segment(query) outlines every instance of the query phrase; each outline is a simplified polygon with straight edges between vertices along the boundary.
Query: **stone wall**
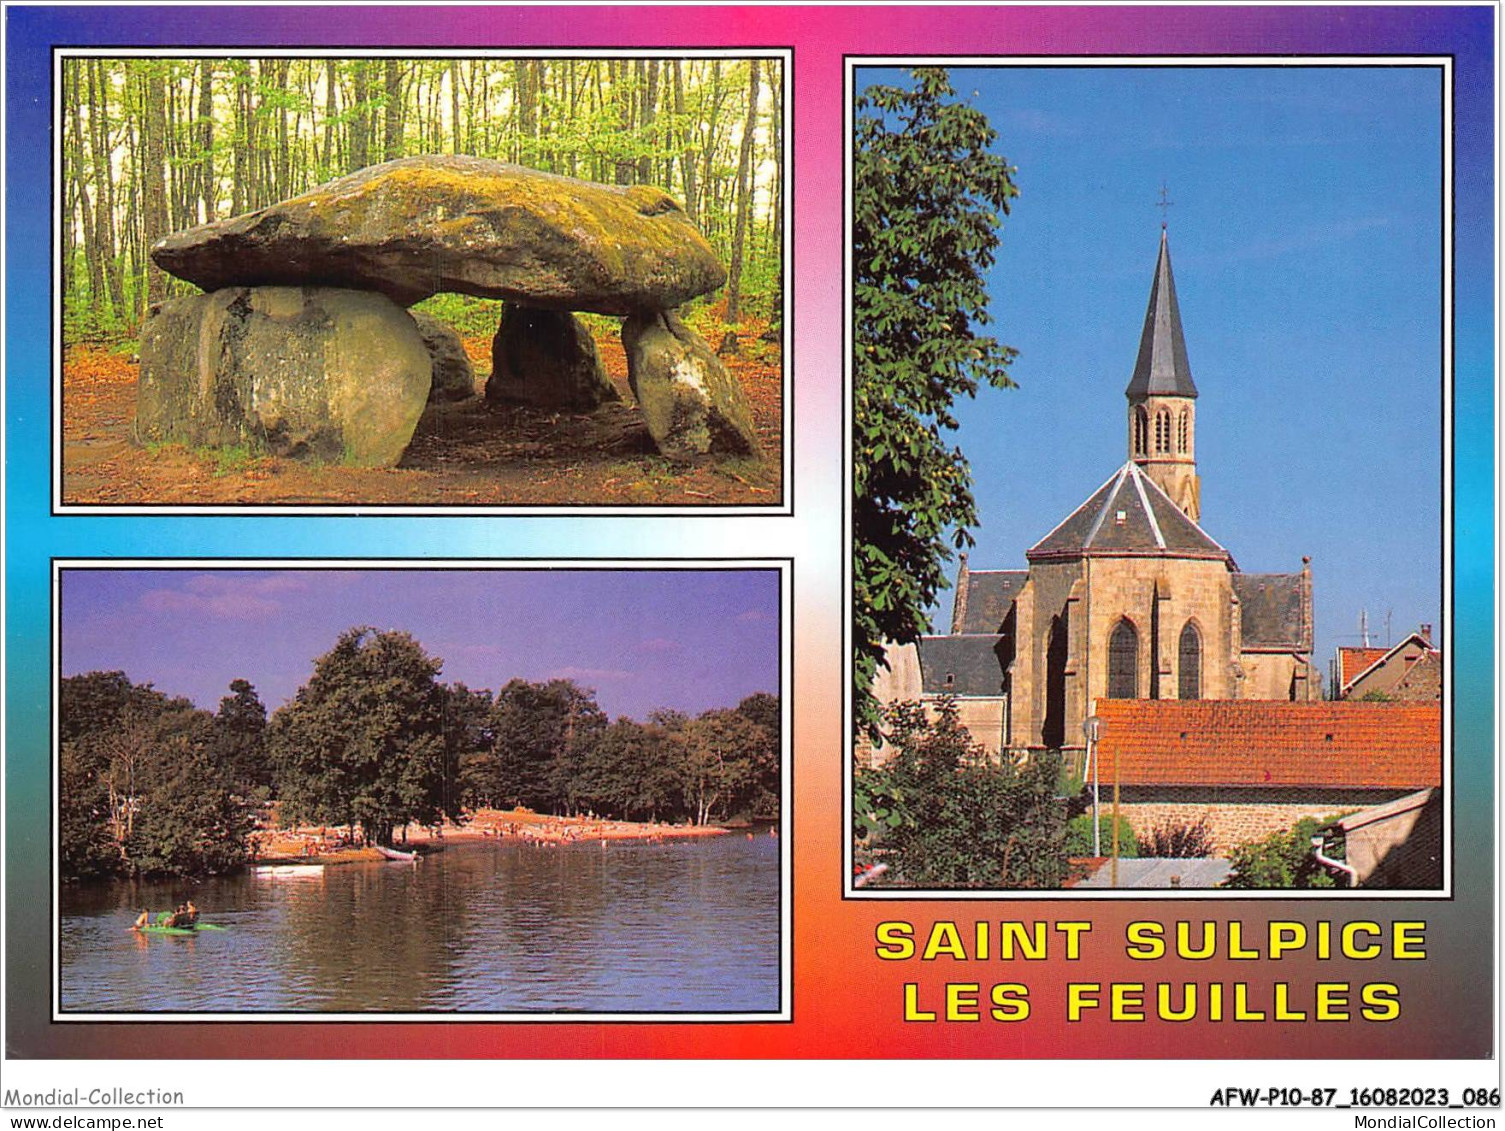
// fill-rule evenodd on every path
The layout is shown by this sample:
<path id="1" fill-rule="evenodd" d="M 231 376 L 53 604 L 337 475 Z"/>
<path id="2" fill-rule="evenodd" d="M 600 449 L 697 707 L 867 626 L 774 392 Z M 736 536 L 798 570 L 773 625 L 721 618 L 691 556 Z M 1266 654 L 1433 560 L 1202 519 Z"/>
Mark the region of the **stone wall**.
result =
<path id="1" fill-rule="evenodd" d="M 1305 816 L 1323 820 L 1403 796 L 1407 791 L 1319 789 L 1303 790 L 1260 790 L 1225 788 L 1125 787 L 1121 791 L 1120 813 L 1131 823 L 1137 836 L 1145 836 L 1164 824 L 1190 825 L 1206 817 L 1213 838 L 1215 851 L 1224 855 L 1239 845 L 1263 839 L 1272 833 L 1287 830 Z M 1101 793 L 1104 812 L 1111 803 L 1111 786 L 1104 781 Z"/>

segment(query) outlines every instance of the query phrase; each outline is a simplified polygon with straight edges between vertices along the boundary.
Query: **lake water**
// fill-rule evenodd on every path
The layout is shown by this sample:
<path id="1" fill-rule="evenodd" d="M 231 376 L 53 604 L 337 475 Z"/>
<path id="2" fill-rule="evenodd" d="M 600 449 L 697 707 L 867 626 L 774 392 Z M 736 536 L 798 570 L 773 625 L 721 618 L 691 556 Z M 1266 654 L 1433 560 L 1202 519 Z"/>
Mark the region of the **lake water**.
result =
<path id="1" fill-rule="evenodd" d="M 63 888 L 59 954 L 63 1012 L 759 1012 L 779 1009 L 779 840 L 736 834 L 713 838 L 546 847 L 508 842 L 451 846 L 418 862 L 331 866 L 309 878 L 243 874 L 197 882 L 124 882 Z M 139 934 L 128 929 L 142 905 L 156 912 L 190 897 L 200 907 L 201 921 L 230 928 L 188 937 Z"/>

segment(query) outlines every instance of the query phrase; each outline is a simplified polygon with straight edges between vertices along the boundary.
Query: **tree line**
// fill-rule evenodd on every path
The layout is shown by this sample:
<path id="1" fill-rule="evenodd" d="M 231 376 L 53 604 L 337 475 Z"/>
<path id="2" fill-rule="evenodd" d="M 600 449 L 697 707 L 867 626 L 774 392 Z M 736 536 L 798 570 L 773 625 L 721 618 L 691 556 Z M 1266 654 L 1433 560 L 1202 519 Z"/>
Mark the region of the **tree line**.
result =
<path id="1" fill-rule="evenodd" d="M 707 710 L 696 717 L 661 709 L 642 722 L 626 717 L 609 720 L 590 691 L 570 680 L 510 681 L 495 692 L 439 682 L 442 664 L 407 633 L 358 627 L 343 632 L 291 701 L 269 715 L 249 681 L 236 679 L 214 713 L 132 681 L 124 672 L 93 672 L 62 679 L 59 697 L 60 862 L 64 880 L 106 875 L 195 874 L 228 870 L 246 861 L 255 816 L 274 798 L 282 822 L 351 825 L 368 843 L 391 844 L 395 830 L 410 822 L 432 824 L 476 808 L 526 808 L 565 816 L 589 812 L 612 819 L 716 822 L 737 815 L 776 817 L 780 809 L 781 711 L 779 697 L 758 692 L 732 708 Z"/>
<path id="2" fill-rule="evenodd" d="M 146 253 L 157 240 L 174 231 L 255 209 L 380 161 L 427 153 L 471 154 L 608 184 L 657 184 L 679 199 L 729 267 L 728 321 L 736 321 L 743 296 L 774 306 L 781 268 L 784 124 L 782 62 L 776 59 L 142 58 L 69 57 L 62 67 L 62 276 L 66 328 L 74 338 L 127 334 L 151 302 L 191 289 L 152 266 Z"/>

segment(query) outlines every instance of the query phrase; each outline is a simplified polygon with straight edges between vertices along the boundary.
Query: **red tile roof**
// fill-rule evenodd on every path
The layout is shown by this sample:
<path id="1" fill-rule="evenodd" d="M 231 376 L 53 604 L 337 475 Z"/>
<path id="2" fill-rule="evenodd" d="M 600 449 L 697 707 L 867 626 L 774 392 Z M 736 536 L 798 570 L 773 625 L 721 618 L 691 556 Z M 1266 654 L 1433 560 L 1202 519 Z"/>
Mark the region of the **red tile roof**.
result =
<path id="1" fill-rule="evenodd" d="M 1390 649 L 1384 648 L 1348 647 L 1340 646 L 1338 650 L 1339 660 L 1339 686 L 1346 688 L 1351 681 L 1366 669 L 1385 656 Z"/>
<path id="2" fill-rule="evenodd" d="M 1102 782 L 1107 783 L 1117 760 L 1120 782 L 1129 785 L 1153 785 L 1418 789 L 1441 784 L 1441 738 L 1440 705 L 1431 703 L 1237 701 L 1097 700 L 1096 709 L 1104 727 L 1099 745 Z"/>

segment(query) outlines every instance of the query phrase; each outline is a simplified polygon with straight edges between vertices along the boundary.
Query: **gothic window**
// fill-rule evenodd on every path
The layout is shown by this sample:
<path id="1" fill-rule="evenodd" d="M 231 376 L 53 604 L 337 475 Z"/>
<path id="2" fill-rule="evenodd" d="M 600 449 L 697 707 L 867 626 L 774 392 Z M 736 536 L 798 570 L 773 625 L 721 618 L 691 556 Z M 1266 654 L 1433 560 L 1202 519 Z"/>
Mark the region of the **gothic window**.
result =
<path id="1" fill-rule="evenodd" d="M 1170 417 L 1167 410 L 1162 409 L 1156 413 L 1155 424 L 1155 450 L 1157 454 L 1170 452 L 1171 433 Z"/>
<path id="2" fill-rule="evenodd" d="M 1122 619 L 1114 628 L 1110 636 L 1108 652 L 1108 676 L 1107 699 L 1132 699 L 1138 697 L 1137 682 L 1137 664 L 1138 642 L 1137 632 L 1127 619 Z"/>
<path id="3" fill-rule="evenodd" d="M 1200 682 L 1201 643 L 1199 634 L 1193 623 L 1187 622 L 1179 639 L 1178 684 L 1178 697 L 1183 700 L 1191 700 L 1200 698 L 1201 689 Z"/>
<path id="4" fill-rule="evenodd" d="M 1148 455 L 1148 418 L 1144 407 L 1137 407 L 1134 412 L 1133 423 L 1133 449 L 1135 455 Z"/>
<path id="5" fill-rule="evenodd" d="M 1182 454 L 1189 452 L 1189 441 L 1190 431 L 1189 410 L 1184 409 L 1180 412 L 1177 451 Z"/>

